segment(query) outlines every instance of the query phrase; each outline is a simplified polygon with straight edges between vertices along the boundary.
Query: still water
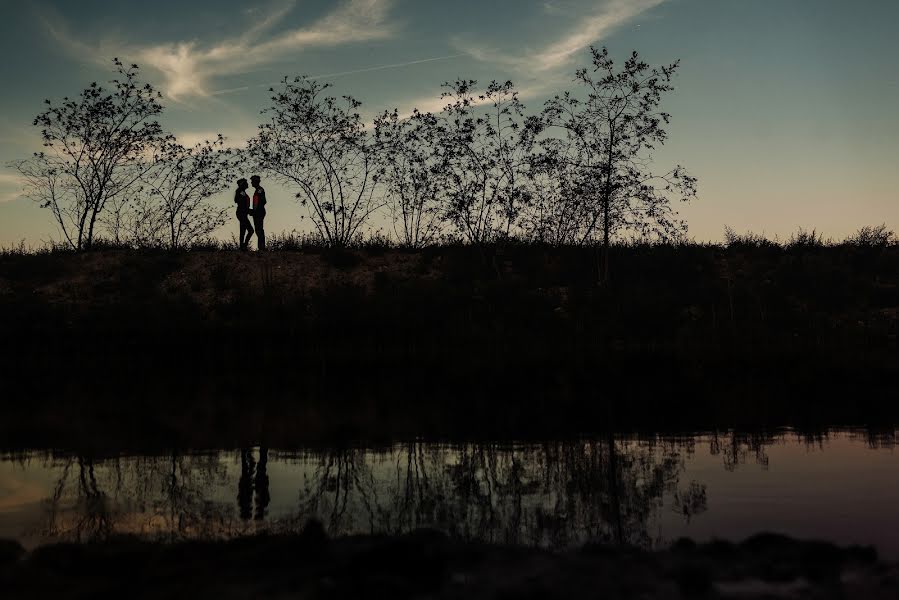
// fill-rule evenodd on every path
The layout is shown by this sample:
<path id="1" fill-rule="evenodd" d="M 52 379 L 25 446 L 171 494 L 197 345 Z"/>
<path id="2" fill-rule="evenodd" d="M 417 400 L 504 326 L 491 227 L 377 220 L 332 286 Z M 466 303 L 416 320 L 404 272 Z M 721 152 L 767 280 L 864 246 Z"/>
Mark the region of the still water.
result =
<path id="1" fill-rule="evenodd" d="M 623 542 L 654 548 L 686 535 L 700 541 L 715 538 L 739 540 L 764 530 L 846 544 L 872 544 L 888 559 L 899 559 L 899 455 L 895 452 L 896 432 L 833 431 L 813 436 L 781 431 L 767 434 L 715 433 L 675 436 L 622 436 L 537 443 L 403 443 L 386 447 L 288 451 L 260 447 L 209 452 L 102 458 L 59 452 L 6 453 L 0 457 L 0 538 L 15 538 L 28 547 L 52 541 L 85 541 L 122 533 L 166 540 L 234 536 L 299 530 L 309 518 L 319 519 L 333 536 L 360 533 L 400 533 L 423 527 L 437 528 L 460 538 L 558 548 L 594 541 Z"/>

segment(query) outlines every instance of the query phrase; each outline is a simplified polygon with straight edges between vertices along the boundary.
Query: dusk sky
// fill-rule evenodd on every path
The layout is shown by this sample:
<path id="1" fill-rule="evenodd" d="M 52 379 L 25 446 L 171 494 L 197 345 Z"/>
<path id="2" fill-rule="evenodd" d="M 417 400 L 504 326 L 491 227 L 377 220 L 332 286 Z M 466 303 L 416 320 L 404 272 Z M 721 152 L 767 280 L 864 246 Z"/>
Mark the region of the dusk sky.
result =
<path id="1" fill-rule="evenodd" d="M 46 99 L 76 94 L 90 82 L 110 80 L 112 57 L 140 64 L 143 76 L 165 94 L 163 125 L 187 144 L 222 133 L 238 147 L 252 135 L 269 98 L 267 88 L 285 76 L 302 74 L 329 79 L 339 92 L 357 96 L 367 117 L 389 107 L 438 110 L 441 82 L 458 78 L 514 80 L 529 111 L 537 112 L 550 94 L 570 88 L 575 67 L 588 63 L 588 45 L 607 45 L 616 58 L 636 49 L 652 64 L 683 60 L 675 91 L 662 106 L 673 115 L 669 144 L 655 155 L 660 168 L 682 163 L 699 179 L 699 199 L 680 210 L 696 240 L 721 240 L 725 225 L 784 238 L 802 225 L 840 239 L 863 225 L 884 223 L 899 230 L 899 196 L 896 179 L 899 163 L 899 0 L 653 0 L 286 0 L 26 1 L 0 0 L 3 24 L 0 107 L 0 246 L 24 240 L 34 246 L 57 235 L 49 213 L 21 196 L 18 175 L 5 164 L 41 148 L 38 132 L 30 123 Z M 311 228 L 289 191 L 269 185 L 269 232 Z M 230 191 L 216 199 L 229 206 Z"/>

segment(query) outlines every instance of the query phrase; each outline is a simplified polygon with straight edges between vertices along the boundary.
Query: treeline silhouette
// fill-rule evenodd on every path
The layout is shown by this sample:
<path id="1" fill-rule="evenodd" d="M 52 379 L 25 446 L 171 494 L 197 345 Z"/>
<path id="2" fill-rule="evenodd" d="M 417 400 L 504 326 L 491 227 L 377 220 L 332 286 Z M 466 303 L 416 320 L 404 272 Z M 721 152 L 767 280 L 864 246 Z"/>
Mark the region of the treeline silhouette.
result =
<path id="1" fill-rule="evenodd" d="M 528 113 L 512 81 L 492 82 L 480 88 L 475 80 L 461 79 L 443 84 L 438 112 L 386 110 L 364 123 L 358 99 L 327 95 L 331 86 L 306 77 L 285 78 L 272 92 L 257 134 L 242 148 L 227 148 L 221 136 L 188 149 L 158 122 L 164 110 L 161 93 L 139 80 L 139 68 L 114 59 L 117 75 L 108 89 L 94 82 L 76 97 L 49 101 L 33 123 L 39 128 L 45 150 L 12 165 L 27 182 L 27 193 L 51 213 L 65 244 L 76 250 L 91 249 L 102 235 L 118 244 L 180 248 L 196 246 L 225 223 L 228 208 L 210 200 L 249 169 L 279 182 L 306 208 L 316 236 L 331 247 L 347 247 L 372 230 L 375 215 L 386 217 L 388 238 L 413 249 L 446 240 L 482 245 L 513 239 L 552 244 L 600 244 L 604 250 L 599 276 L 607 280 L 609 243 L 617 237 L 635 236 L 642 240 L 680 239 L 687 228 L 671 205 L 696 196 L 696 180 L 681 166 L 657 170 L 651 153 L 665 143 L 670 115 L 662 109 L 663 99 L 671 90 L 678 63 L 652 67 L 634 52 L 618 65 L 605 49 L 590 48 L 590 63 L 574 73 L 575 90 L 554 94 L 539 111 Z M 282 211 L 294 210 L 283 199 L 273 199 Z"/>

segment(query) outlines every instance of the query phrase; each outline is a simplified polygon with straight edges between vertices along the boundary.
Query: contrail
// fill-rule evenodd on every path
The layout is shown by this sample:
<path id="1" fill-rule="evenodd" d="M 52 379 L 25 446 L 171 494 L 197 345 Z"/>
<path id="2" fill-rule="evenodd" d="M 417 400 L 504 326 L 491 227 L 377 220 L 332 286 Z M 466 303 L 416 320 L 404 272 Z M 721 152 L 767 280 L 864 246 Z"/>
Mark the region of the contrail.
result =
<path id="1" fill-rule="evenodd" d="M 400 63 L 396 63 L 340 72 L 310 76 L 309 79 L 321 79 L 334 78 L 351 75 L 405 67 L 420 64 L 432 62 L 448 60 L 469 55 L 466 53 L 459 53 L 451 55 L 417 60 Z M 272 87 L 278 84 L 257 84 L 259 85 L 237 87 L 214 91 L 210 95 L 214 96 L 245 91 L 255 88 L 267 87 Z"/>
<path id="2" fill-rule="evenodd" d="M 342 76 L 370 72 L 409 66 L 419 64 L 452 59 L 468 55 L 463 53 L 446 56 L 430 58 L 400 63 L 384 65 L 348 71 L 319 75 L 310 77 L 310 79 L 315 79 L 334 78 Z"/>

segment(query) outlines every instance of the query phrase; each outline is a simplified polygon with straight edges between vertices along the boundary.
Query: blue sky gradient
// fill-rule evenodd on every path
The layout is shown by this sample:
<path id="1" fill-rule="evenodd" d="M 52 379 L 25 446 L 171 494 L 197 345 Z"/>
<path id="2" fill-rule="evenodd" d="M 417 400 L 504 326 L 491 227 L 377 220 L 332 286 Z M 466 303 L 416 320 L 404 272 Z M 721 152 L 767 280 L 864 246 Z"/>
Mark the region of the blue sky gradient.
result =
<path id="1" fill-rule="evenodd" d="M 725 225 L 785 237 L 802 225 L 839 238 L 866 224 L 883 223 L 899 230 L 899 197 L 894 179 L 899 161 L 899 36 L 899 2 L 888 0 L 464 0 L 449 2 L 425 0 L 266 0 L 48 1 L 19 2 L 0 0 L 6 34 L 0 41 L 0 75 L 6 84 L 0 92 L 0 164 L 40 149 L 38 131 L 30 125 L 43 99 L 74 95 L 92 81 L 107 81 L 113 56 L 141 64 L 143 76 L 166 95 L 164 125 L 188 144 L 222 132 L 237 147 L 250 137 L 268 100 L 267 87 L 287 75 L 327 76 L 339 93 L 350 93 L 362 101 L 367 117 L 389 107 L 439 109 L 440 84 L 455 78 L 514 80 L 527 107 L 536 113 L 550 94 L 569 88 L 574 68 L 587 62 L 587 45 L 606 45 L 618 58 L 636 49 L 652 64 L 683 60 L 675 91 L 663 105 L 673 116 L 669 144 L 655 155 L 660 168 L 682 163 L 699 179 L 700 198 L 682 210 L 694 239 L 720 240 Z M 0 169 L 0 245 L 23 241 L 36 246 L 56 234 L 50 215 L 22 196 L 14 170 Z M 291 193 L 270 185 L 269 231 L 310 229 Z M 227 191 L 216 201 L 231 202 Z"/>

